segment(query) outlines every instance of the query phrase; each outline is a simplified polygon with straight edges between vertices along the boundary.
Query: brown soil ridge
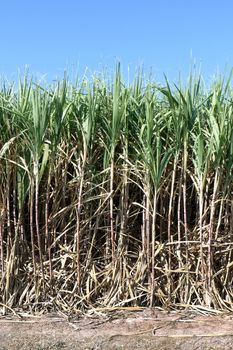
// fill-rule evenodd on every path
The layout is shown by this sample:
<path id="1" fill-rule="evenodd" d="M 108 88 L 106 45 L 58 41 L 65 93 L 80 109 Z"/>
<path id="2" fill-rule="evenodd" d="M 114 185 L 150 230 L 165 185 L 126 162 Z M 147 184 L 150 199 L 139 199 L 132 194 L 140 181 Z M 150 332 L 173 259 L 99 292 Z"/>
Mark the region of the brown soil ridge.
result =
<path id="1" fill-rule="evenodd" d="M 0 350 L 63 350 L 110 350 L 127 349 L 131 350 L 140 349 L 156 350 L 185 349 L 217 349 L 215 350 L 233 349 L 233 314 L 228 314 L 212 315 L 207 313 L 202 315 L 189 312 L 168 312 L 151 309 L 143 309 L 135 311 L 123 310 L 104 311 L 99 309 L 82 317 L 63 317 L 57 314 L 51 314 L 46 316 L 34 317 L 21 314 L 21 318 L 5 316 L 0 317 Z"/>

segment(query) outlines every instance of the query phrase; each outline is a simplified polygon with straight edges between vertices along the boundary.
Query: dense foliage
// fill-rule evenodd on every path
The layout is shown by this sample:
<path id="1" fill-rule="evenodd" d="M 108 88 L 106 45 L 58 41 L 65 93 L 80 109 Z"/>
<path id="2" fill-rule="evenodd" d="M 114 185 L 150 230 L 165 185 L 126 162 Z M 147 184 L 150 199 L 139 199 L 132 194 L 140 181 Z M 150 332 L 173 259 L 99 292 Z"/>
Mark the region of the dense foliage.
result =
<path id="1" fill-rule="evenodd" d="M 138 305 L 143 306 L 197 306 L 232 309 L 233 297 L 233 259 L 232 255 L 233 239 L 233 170 L 233 92 L 230 87 L 230 80 L 217 79 L 208 90 L 200 77 L 190 77 L 186 86 L 172 86 L 166 81 L 163 87 L 151 82 L 145 83 L 140 73 L 132 84 L 125 86 L 118 66 L 112 84 L 97 76 L 90 80 L 85 78 L 72 84 L 66 79 L 46 87 L 35 84 L 28 78 L 20 79 L 17 88 L 3 83 L 0 92 L 0 305 L 10 308 L 14 307 L 34 311 L 41 309 L 48 310 L 55 308 L 68 312 L 93 307 Z"/>

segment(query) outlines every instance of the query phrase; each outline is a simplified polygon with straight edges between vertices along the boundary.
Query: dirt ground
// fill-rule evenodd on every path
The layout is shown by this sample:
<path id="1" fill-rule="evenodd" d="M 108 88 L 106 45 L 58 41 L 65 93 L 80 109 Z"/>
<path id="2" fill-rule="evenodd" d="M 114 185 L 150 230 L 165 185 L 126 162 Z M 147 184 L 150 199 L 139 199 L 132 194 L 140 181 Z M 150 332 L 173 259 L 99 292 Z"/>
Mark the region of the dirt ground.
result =
<path id="1" fill-rule="evenodd" d="M 204 312 L 171 312 L 167 312 L 155 309 L 128 309 L 106 310 L 98 310 L 91 312 L 84 316 L 68 318 L 59 314 L 50 314 L 46 316 L 31 316 L 20 314 L 22 316 L 0 316 L 0 350 L 84 350 L 115 350 L 124 349 L 135 350 L 139 349 L 152 350 L 183 349 L 192 350 L 203 349 L 228 350 L 233 349 L 233 314 L 223 314 L 215 315 Z"/>

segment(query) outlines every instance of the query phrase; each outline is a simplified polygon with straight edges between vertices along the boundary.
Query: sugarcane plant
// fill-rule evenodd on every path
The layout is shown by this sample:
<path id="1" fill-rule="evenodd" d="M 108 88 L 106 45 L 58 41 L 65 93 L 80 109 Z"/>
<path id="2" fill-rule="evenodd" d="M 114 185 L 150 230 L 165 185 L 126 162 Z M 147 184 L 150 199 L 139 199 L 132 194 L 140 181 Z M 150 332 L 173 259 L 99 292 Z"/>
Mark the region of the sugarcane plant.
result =
<path id="1" fill-rule="evenodd" d="M 233 94 L 231 86 L 231 74 L 227 79 L 218 78 L 207 88 L 201 75 L 191 72 L 187 83 L 171 84 L 166 76 L 160 85 L 139 71 L 132 82 L 125 83 L 119 63 L 112 79 L 101 74 L 90 77 L 88 73 L 72 82 L 66 75 L 59 81 L 48 84 L 41 84 L 27 74 L 18 78 L 18 84 L 0 83 L 0 306 L 5 313 L 15 307 L 33 312 L 57 309 L 67 313 L 94 307 L 127 306 L 158 306 L 167 307 L 184 306 L 232 309 L 233 298 L 232 285 L 232 265 L 233 209 L 232 193 L 233 149 Z"/>

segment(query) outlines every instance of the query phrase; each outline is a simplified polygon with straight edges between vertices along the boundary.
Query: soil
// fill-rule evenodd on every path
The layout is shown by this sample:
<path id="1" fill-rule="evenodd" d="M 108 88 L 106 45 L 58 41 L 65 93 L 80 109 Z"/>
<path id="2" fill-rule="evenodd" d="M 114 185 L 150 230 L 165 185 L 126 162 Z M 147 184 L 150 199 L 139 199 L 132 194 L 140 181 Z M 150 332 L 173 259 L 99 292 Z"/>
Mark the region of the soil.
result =
<path id="1" fill-rule="evenodd" d="M 0 350 L 103 350 L 117 350 L 122 349 L 135 350 L 139 349 L 152 350 L 168 350 L 166 349 L 181 350 L 214 349 L 216 350 L 233 349 L 233 314 L 225 314 L 213 315 L 208 312 L 202 312 L 202 314 L 195 312 L 167 312 L 155 309 L 125 308 L 121 309 L 100 309 L 89 313 L 84 316 L 68 317 L 58 314 L 50 314 L 46 316 L 29 316 L 25 314 L 18 314 L 21 316 L 0 316 Z"/>

